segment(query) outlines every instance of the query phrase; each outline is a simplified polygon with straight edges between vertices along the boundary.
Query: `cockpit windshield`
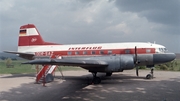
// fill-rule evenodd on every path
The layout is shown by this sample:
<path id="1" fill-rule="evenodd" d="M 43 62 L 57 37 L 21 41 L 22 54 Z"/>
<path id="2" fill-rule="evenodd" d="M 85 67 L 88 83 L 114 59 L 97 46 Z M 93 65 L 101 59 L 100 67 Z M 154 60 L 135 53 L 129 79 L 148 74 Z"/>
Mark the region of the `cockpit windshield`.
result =
<path id="1" fill-rule="evenodd" d="M 158 53 L 163 53 L 169 51 L 165 48 L 157 48 L 156 51 Z"/>

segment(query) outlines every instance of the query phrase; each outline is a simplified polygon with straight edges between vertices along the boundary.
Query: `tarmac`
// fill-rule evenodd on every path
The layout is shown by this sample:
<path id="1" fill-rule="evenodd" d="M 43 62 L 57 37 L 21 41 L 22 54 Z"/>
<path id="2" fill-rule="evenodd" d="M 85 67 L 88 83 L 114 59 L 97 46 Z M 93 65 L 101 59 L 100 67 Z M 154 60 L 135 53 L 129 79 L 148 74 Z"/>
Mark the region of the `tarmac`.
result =
<path id="1" fill-rule="evenodd" d="M 56 72 L 56 76 L 53 82 L 47 83 L 45 87 L 41 84 L 35 84 L 35 74 L 18 74 L 10 75 L 12 74 L 4 75 L 0 75 L 0 101 L 73 101 L 112 101 L 180 101 L 180 72 L 164 71 L 154 71 L 155 78 L 147 80 L 145 77 L 151 70 L 139 70 L 139 78 L 135 74 L 135 70 L 130 70 L 113 74 L 111 77 L 107 77 L 102 73 L 98 73 L 98 75 L 102 80 L 101 84 L 94 85 L 94 84 L 88 85 L 91 80 L 92 76 L 90 72 L 83 70 L 78 71 L 63 71 L 64 77 L 61 76 L 59 72 Z"/>

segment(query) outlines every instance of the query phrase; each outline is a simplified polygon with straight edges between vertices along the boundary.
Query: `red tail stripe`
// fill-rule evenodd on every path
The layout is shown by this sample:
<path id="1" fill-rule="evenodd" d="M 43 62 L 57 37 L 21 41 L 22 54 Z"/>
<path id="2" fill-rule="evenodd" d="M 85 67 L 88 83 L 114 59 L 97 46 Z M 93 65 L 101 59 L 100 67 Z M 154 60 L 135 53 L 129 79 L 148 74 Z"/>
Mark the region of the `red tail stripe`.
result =
<path id="1" fill-rule="evenodd" d="M 28 25 L 24 25 L 19 28 L 21 29 L 32 28 L 36 28 L 34 24 L 26 24 Z"/>
<path id="2" fill-rule="evenodd" d="M 41 36 L 39 32 L 35 26 L 36 25 L 30 24 L 26 24 L 28 25 L 24 25 L 20 27 L 20 31 L 19 35 L 20 33 L 19 39 L 18 46 L 27 46 L 42 45 L 60 45 L 58 44 L 49 42 L 45 42 Z M 26 29 L 28 29 L 29 28 L 35 28 L 38 34 L 39 35 L 36 35 L 26 36 Z M 23 34 L 25 35 L 22 35 Z"/>

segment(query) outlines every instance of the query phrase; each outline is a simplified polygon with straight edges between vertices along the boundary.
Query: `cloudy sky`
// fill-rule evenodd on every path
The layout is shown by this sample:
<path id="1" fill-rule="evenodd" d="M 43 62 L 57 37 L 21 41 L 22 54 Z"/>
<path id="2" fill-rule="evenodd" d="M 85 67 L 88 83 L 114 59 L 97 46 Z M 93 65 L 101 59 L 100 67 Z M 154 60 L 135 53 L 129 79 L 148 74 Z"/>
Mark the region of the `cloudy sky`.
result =
<path id="1" fill-rule="evenodd" d="M 63 44 L 90 43 L 98 43 L 121 42 L 136 42 L 155 42 L 163 45 L 167 47 L 169 51 L 176 52 L 180 52 L 180 0 L 45 0 L 0 0 L 0 51 L 6 50 L 10 50 L 14 51 L 17 50 L 17 45 L 19 30 L 20 26 L 28 23 L 35 24 L 45 41 L 60 43 Z"/>

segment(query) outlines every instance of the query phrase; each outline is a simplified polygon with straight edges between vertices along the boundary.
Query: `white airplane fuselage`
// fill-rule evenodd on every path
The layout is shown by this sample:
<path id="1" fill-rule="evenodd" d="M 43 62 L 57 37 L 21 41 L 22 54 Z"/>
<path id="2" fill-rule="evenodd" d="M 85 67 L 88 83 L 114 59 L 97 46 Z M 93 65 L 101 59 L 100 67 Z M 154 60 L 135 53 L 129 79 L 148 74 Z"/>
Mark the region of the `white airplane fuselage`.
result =
<path id="1" fill-rule="evenodd" d="M 136 66 L 145 65 L 143 66 L 151 67 L 155 65 L 155 64 L 159 64 L 171 61 L 175 59 L 175 54 L 173 53 L 168 52 L 168 50 L 162 45 L 152 43 L 138 42 L 134 42 L 114 43 L 110 43 L 88 44 L 81 44 L 63 45 L 54 43 L 46 42 L 43 40 L 36 27 L 32 24 L 26 24 L 28 25 L 21 26 L 19 35 L 18 52 L 17 52 L 21 57 L 29 59 L 34 59 L 31 57 L 29 57 L 29 55 L 37 57 L 41 57 L 45 56 L 53 58 L 61 57 L 65 59 L 73 59 L 90 60 L 109 63 L 108 64 L 108 66 L 104 67 L 96 68 L 92 68 L 92 66 L 81 66 L 80 64 L 80 67 L 87 69 L 92 72 L 117 72 L 125 70 L 132 69 Z M 13 53 L 17 53 L 15 52 L 10 52 Z"/>
<path id="2" fill-rule="evenodd" d="M 134 68 L 134 60 L 131 61 L 131 66 L 124 68 L 117 68 L 123 63 L 119 62 L 121 61 L 125 58 L 129 58 L 134 59 L 135 53 L 135 47 L 137 47 L 137 58 L 139 62 L 137 65 L 140 66 L 146 66 L 151 67 L 155 65 L 153 64 L 159 64 L 167 62 L 173 60 L 175 57 L 174 53 L 169 53 L 165 47 L 161 45 L 152 43 L 134 42 L 129 42 L 125 43 L 112 43 L 92 44 L 85 44 L 65 45 L 47 45 L 27 46 L 19 46 L 18 48 L 18 52 L 28 53 L 32 53 L 36 56 L 38 57 L 45 56 L 50 57 L 55 56 L 53 57 L 73 58 L 80 58 L 98 60 L 109 61 L 109 65 L 110 63 L 112 65 L 107 68 L 97 69 L 97 67 L 94 71 L 94 68 L 82 67 L 91 71 L 106 72 L 110 71 L 113 72 L 117 72 Z"/>

